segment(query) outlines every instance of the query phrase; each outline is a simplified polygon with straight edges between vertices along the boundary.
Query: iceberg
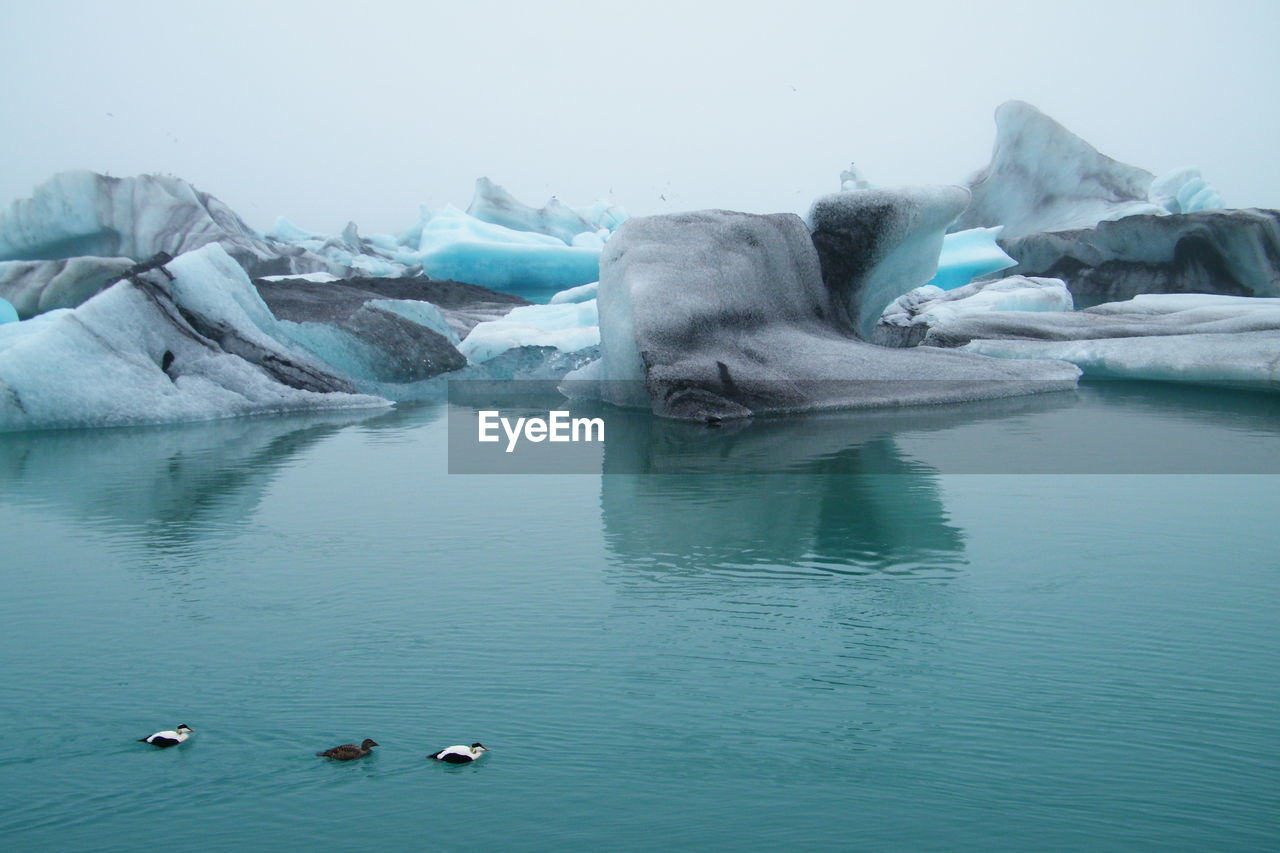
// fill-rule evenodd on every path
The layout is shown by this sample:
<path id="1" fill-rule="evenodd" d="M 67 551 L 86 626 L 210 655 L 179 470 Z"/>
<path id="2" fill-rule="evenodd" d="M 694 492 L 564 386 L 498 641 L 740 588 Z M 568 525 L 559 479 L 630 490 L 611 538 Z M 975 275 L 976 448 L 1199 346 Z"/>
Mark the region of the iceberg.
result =
<path id="1" fill-rule="evenodd" d="M 961 187 L 907 187 L 903 188 L 846 191 L 818 198 L 809 209 L 808 222 L 821 266 L 822 278 L 832 298 L 832 307 L 849 320 L 855 333 L 868 340 L 885 307 L 906 291 L 926 283 L 936 274 L 947 226 L 965 209 L 969 194 Z"/>
<path id="2" fill-rule="evenodd" d="M 914 346 L 922 342 L 930 345 L 960 318 L 994 311 L 1053 312 L 1068 312 L 1074 309 L 1073 299 L 1064 282 L 1054 279 L 1015 276 L 997 280 L 972 283 L 949 292 L 932 285 L 925 285 L 901 296 L 885 310 L 872 336 L 873 343 L 889 346 Z"/>
<path id="3" fill-rule="evenodd" d="M 0 326 L 0 430 L 101 426 L 199 420 L 300 410 L 386 406 L 387 400 L 356 393 L 356 389 L 294 348 L 235 260 L 215 242 L 167 263 L 172 282 L 159 269 L 115 284 L 74 309 L 56 309 L 26 321 Z"/>
<path id="4" fill-rule="evenodd" d="M 369 238 L 362 238 L 354 222 L 348 222 L 339 236 L 327 237 L 309 232 L 281 216 L 268 235 L 275 245 L 286 244 L 311 256 L 323 259 L 329 265 L 329 269 L 341 271 L 348 275 L 387 277 L 411 276 L 417 273 L 418 260 L 413 253 L 407 252 L 388 235 L 375 235 Z M 299 277 L 296 275 L 272 276 L 278 279 Z M 326 273 L 318 272 L 310 275 L 321 276 Z"/>
<path id="5" fill-rule="evenodd" d="M 1139 214 L 1165 214 L 1167 209 L 1148 198 L 1155 176 L 1145 170 L 1110 159 L 1033 106 L 1021 101 L 1008 101 L 996 109 L 996 139 L 990 163 L 967 181 L 973 199 L 952 230 L 1004 225 L 1004 238 L 1013 239 L 1037 232 L 1069 230 L 1094 226 L 1099 222 Z"/>
<path id="6" fill-rule="evenodd" d="M 867 179 L 854 163 L 850 163 L 849 168 L 841 172 L 840 179 L 840 187 L 842 191 L 853 191 L 873 188 L 873 184 Z"/>
<path id="7" fill-rule="evenodd" d="M 520 202 L 503 188 L 495 184 L 486 177 L 477 178 L 473 200 L 466 210 L 467 214 L 481 221 L 499 225 L 512 230 L 536 233 L 555 237 L 565 244 L 571 244 L 575 236 L 586 232 L 593 232 L 598 229 L 573 210 L 553 197 L 543 208 L 536 209 Z"/>
<path id="8" fill-rule="evenodd" d="M 322 242 L 325 238 L 321 235 L 302 228 L 286 218 L 282 216 L 277 218 L 272 228 L 266 235 L 282 242 L 296 243 L 306 241 L 318 241 Z"/>
<path id="9" fill-rule="evenodd" d="M 19 315 L 13 305 L 3 298 L 0 298 L 0 324 L 15 323 L 19 321 Z"/>
<path id="10" fill-rule="evenodd" d="M 1079 372 L 1073 365 L 1051 361 L 1004 362 L 954 350 L 883 348 L 859 340 L 854 336 L 851 286 L 874 277 L 854 259 L 845 260 L 829 286 L 805 221 L 791 214 L 757 215 L 716 210 L 629 219 L 607 243 L 598 287 L 601 359 L 567 376 L 561 390 L 571 397 L 598 396 L 614 405 L 644 407 L 663 417 L 710 422 L 759 414 L 954 402 L 1074 388 Z M 821 206 L 818 222 L 833 220 L 840 228 L 827 251 L 872 249 L 870 257 L 907 272 L 915 284 L 930 277 L 937 254 L 924 263 L 924 249 L 941 241 L 940 230 L 963 202 L 964 192 L 958 190 L 908 195 L 908 211 L 927 198 L 938 201 L 944 212 L 918 217 L 928 224 L 929 240 L 893 217 L 902 210 L 887 197 L 882 205 L 869 206 L 869 225 L 886 224 L 908 246 L 904 249 L 887 239 L 854 238 L 849 215 L 861 208 L 837 205 L 829 218 Z"/>
<path id="11" fill-rule="evenodd" d="M 267 241 L 220 200 L 175 177 L 151 175 L 115 178 L 82 170 L 60 173 L 36 188 L 31 198 L 15 201 L 0 216 L 0 260 L 63 260 L 80 257 L 125 258 L 140 261 L 161 252 L 176 256 L 216 241 L 247 270 L 255 274 L 322 271 L 330 268 L 327 262 L 299 248 Z"/>
<path id="12" fill-rule="evenodd" d="M 1128 299 L 1139 294 L 1194 293 L 1265 297 L 1280 296 L 1280 211 L 1248 209 L 1203 211 L 1157 216 L 1137 216 L 1101 223 L 1097 227 L 1066 232 L 1034 234 L 1011 240 L 1002 238 L 1003 248 L 1019 262 L 1004 274 L 1064 279 L 1078 304 L 1094 304 Z"/>
<path id="13" fill-rule="evenodd" d="M 600 249 L 596 247 L 570 246 L 553 236 L 527 231 L 519 231 L 480 220 L 449 206 L 432 216 L 422 229 L 419 248 L 422 269 L 431 277 L 461 281 L 501 291 L 514 292 L 569 288 L 598 280 Z"/>

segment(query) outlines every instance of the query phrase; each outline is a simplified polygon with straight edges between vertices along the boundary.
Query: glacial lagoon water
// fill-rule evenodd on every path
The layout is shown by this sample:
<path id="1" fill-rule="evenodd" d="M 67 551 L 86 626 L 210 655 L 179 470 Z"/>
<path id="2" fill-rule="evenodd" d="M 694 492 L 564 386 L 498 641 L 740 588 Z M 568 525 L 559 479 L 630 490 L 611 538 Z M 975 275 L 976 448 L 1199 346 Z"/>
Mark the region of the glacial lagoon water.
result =
<path id="1" fill-rule="evenodd" d="M 7 850 L 1208 850 L 1273 850 L 1280 835 L 1280 476 L 1280 412 L 1271 396 L 1114 383 L 993 416 L 894 421 L 871 430 L 857 413 L 825 418 L 819 431 L 773 424 L 692 436 L 636 427 L 607 438 L 602 465 L 621 474 L 448 475 L 445 405 L 151 428 L 0 435 L 0 555 L 6 596 L 0 628 L 1 837 Z M 954 471 L 937 454 L 981 440 L 1010 454 L 988 470 Z M 474 766 L 440 766 L 422 758 L 438 747 L 477 740 L 493 751 Z M 334 765 L 312 756 L 318 749 L 367 737 L 382 745 L 369 760 Z M 185 746 L 160 752 L 133 739 L 184 722 L 197 731 Z M 762 449 L 785 461 L 786 473 L 716 472 Z M 616 460 L 660 460 L 682 455 L 700 474 L 643 473 Z M 1105 474 L 1096 448 L 1118 442 L 1137 463 L 1126 474 Z M 1181 464 L 1162 474 L 1146 443 L 1176 448 Z"/>

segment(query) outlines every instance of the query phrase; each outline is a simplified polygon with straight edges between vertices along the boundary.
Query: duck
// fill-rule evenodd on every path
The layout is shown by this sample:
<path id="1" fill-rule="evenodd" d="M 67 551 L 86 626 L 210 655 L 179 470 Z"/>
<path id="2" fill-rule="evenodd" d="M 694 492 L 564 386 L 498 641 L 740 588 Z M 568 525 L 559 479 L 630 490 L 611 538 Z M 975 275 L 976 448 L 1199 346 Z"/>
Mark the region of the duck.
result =
<path id="1" fill-rule="evenodd" d="M 369 755 L 373 747 L 380 746 L 375 740 L 365 738 L 359 746 L 352 744 L 344 744 L 316 753 L 316 757 L 324 757 L 341 761 L 347 761 L 357 759 Z"/>
<path id="2" fill-rule="evenodd" d="M 477 760 L 483 753 L 487 752 L 488 748 L 477 742 L 468 747 L 464 745 L 456 745 L 445 748 L 427 756 L 427 758 L 455 764 L 467 763 Z"/>
<path id="3" fill-rule="evenodd" d="M 160 731 L 143 738 L 138 739 L 138 742 L 144 742 L 160 748 L 168 748 L 185 742 L 194 730 L 182 723 L 173 730 Z"/>

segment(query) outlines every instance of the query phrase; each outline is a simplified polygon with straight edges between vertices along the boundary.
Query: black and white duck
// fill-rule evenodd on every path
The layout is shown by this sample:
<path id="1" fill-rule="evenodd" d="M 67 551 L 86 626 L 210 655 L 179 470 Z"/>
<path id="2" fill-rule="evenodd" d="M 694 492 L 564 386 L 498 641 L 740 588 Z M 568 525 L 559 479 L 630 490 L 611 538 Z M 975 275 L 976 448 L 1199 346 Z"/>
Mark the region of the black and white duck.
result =
<path id="1" fill-rule="evenodd" d="M 449 746 L 432 754 L 426 758 L 457 764 L 468 763 L 476 760 L 489 750 L 477 741 L 470 746 L 460 745 Z"/>
<path id="2" fill-rule="evenodd" d="M 188 725 L 180 724 L 173 730 L 160 731 L 143 738 L 138 739 L 138 742 L 144 742 L 160 748 L 168 748 L 185 742 L 193 731 Z"/>

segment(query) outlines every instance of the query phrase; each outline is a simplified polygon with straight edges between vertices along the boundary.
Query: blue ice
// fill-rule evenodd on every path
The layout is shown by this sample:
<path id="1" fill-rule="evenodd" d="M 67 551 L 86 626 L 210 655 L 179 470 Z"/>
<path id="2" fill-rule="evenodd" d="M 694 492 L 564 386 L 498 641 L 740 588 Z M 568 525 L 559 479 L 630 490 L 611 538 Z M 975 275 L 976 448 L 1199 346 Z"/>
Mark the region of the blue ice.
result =
<path id="1" fill-rule="evenodd" d="M 947 292 L 967 284 L 977 277 L 1002 270 L 1016 265 L 1017 261 L 1006 254 L 996 241 L 1002 230 L 1002 225 L 988 228 L 974 228 L 945 235 L 936 275 L 927 283 Z"/>

